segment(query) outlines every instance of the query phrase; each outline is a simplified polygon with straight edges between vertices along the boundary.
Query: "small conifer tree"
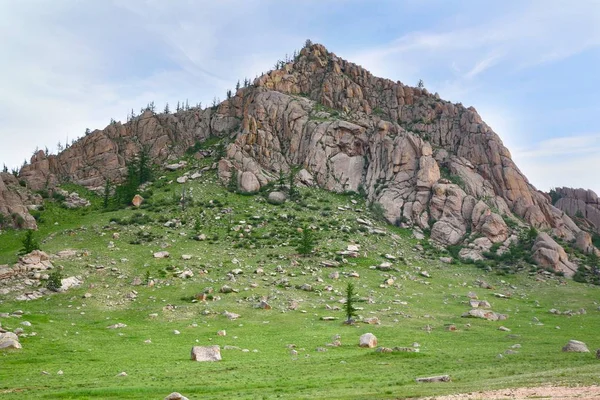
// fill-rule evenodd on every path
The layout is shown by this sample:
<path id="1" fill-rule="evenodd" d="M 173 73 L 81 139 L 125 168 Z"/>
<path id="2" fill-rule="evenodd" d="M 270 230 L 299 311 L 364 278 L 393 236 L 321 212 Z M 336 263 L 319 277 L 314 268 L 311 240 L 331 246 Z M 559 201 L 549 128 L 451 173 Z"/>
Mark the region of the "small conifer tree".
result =
<path id="1" fill-rule="evenodd" d="M 312 231 L 306 225 L 302 230 L 299 243 L 297 247 L 298 253 L 305 257 L 310 256 L 314 249 L 315 245 L 315 238 Z"/>
<path id="2" fill-rule="evenodd" d="M 22 241 L 22 243 L 23 247 L 19 250 L 19 255 L 25 255 L 30 253 L 35 250 L 39 250 L 40 248 L 39 244 L 36 239 L 35 241 L 34 235 L 34 231 L 30 229 L 28 229 Z"/>
<path id="3" fill-rule="evenodd" d="M 354 306 L 354 304 L 357 300 L 355 290 L 354 292 L 354 287 L 353 283 L 349 282 L 346 289 L 346 301 L 344 305 L 344 309 L 347 318 L 346 323 L 348 324 L 352 323 L 352 317 L 356 315 L 357 310 Z"/>

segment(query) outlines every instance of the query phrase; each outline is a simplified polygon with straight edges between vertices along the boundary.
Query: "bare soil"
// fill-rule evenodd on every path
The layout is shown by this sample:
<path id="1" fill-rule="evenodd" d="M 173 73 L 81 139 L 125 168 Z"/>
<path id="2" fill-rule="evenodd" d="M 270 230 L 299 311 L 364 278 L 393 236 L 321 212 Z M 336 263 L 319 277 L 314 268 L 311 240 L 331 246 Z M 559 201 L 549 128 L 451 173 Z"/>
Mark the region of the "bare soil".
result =
<path id="1" fill-rule="evenodd" d="M 468 393 L 443 396 L 426 397 L 414 400 L 509 400 L 543 399 L 564 400 L 576 399 L 579 400 L 600 400 L 600 386 L 576 387 L 544 386 L 542 387 L 505 389 L 489 391 L 474 392 Z"/>

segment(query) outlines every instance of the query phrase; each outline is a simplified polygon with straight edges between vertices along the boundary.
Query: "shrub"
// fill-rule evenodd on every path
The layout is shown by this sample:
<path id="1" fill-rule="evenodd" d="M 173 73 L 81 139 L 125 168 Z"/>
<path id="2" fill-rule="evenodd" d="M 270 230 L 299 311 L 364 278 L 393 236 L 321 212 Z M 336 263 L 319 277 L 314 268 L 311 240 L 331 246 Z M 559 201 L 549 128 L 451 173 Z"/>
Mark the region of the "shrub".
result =
<path id="1" fill-rule="evenodd" d="M 46 284 L 46 288 L 52 291 L 58 291 L 62 285 L 62 277 L 63 279 L 62 273 L 58 270 L 54 270 L 49 276 L 49 278 Z"/>

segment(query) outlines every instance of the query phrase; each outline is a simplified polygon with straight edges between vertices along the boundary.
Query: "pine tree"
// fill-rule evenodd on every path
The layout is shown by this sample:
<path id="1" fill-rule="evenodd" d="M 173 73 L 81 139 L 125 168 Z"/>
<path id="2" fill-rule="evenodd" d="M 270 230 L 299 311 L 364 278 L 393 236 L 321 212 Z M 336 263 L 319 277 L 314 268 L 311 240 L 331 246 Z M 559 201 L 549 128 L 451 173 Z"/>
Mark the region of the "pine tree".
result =
<path id="1" fill-rule="evenodd" d="M 168 102 L 167 102 L 164 109 L 164 114 L 170 114 L 170 111 Z"/>
<path id="2" fill-rule="evenodd" d="M 352 323 L 352 317 L 356 315 L 357 310 L 354 306 L 354 304 L 357 300 L 355 290 L 354 292 L 354 287 L 353 283 L 349 282 L 346 289 L 346 301 L 344 305 L 344 309 L 347 317 L 346 323 L 348 324 Z"/>
<path id="3" fill-rule="evenodd" d="M 104 209 L 107 209 L 110 203 L 110 180 L 108 179 L 106 179 L 104 191 L 103 206 Z"/>
<path id="4" fill-rule="evenodd" d="M 227 188 L 228 191 L 233 193 L 237 192 L 238 188 L 238 174 L 236 169 L 233 169 L 231 176 L 228 183 Z"/>
<path id="5" fill-rule="evenodd" d="M 35 240 L 34 235 L 34 231 L 30 229 L 28 229 L 22 241 L 22 243 L 23 247 L 19 250 L 19 255 L 25 255 L 30 253 L 35 250 L 40 250 L 39 243 Z"/>
<path id="6" fill-rule="evenodd" d="M 235 87 L 236 93 L 240 88 L 240 81 L 238 80 Z"/>
<path id="7" fill-rule="evenodd" d="M 288 195 L 291 201 L 298 200 L 300 197 L 300 193 L 297 188 L 295 182 L 296 168 L 291 168 L 289 174 L 288 179 L 289 177 L 289 184 Z"/>
<path id="8" fill-rule="evenodd" d="M 418 88 L 423 89 L 424 87 L 424 83 L 422 79 L 419 79 L 417 86 Z"/>
<path id="9" fill-rule="evenodd" d="M 180 103 L 178 100 L 176 108 L 176 112 L 179 112 L 181 110 Z"/>
<path id="10" fill-rule="evenodd" d="M 8 168 L 5 163 L 4 165 L 3 163 L 3 171 L 4 173 L 8 173 Z"/>
<path id="11" fill-rule="evenodd" d="M 227 99 L 230 100 L 232 96 L 232 92 L 229 88 L 226 93 Z"/>
<path id="12" fill-rule="evenodd" d="M 305 257 L 310 256 L 314 249 L 315 243 L 315 239 L 312 231 L 306 226 L 301 229 L 302 230 L 299 243 L 296 249 L 298 253 Z"/>

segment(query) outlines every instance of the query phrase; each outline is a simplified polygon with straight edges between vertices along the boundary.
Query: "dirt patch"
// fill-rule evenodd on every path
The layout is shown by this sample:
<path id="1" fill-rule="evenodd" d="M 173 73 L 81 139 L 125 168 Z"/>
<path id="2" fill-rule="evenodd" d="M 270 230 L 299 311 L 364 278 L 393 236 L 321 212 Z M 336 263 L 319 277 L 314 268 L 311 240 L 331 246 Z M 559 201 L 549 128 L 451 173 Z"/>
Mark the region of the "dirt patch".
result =
<path id="1" fill-rule="evenodd" d="M 502 389 L 500 390 L 475 392 L 443 396 L 426 397 L 414 400 L 509 400 L 547 399 L 560 400 L 567 400 L 571 399 L 584 400 L 596 400 L 600 399 L 600 386 L 572 387 L 545 386 L 543 387 Z"/>

